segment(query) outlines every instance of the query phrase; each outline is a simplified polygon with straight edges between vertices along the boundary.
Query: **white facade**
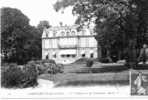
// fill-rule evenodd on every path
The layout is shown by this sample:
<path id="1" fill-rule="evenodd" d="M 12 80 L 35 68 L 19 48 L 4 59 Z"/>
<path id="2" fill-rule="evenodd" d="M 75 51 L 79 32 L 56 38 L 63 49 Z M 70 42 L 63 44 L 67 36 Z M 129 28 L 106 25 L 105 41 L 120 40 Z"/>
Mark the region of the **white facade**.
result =
<path id="1" fill-rule="evenodd" d="M 48 29 L 44 29 L 42 37 L 42 59 L 46 59 L 46 58 L 50 59 L 54 59 L 57 63 L 71 63 L 78 59 L 83 57 L 92 58 L 97 58 L 97 42 L 94 37 L 95 34 L 88 29 L 83 29 L 83 30 L 78 32 L 77 29 L 78 26 L 62 26 L 60 27 L 53 27 Z"/>

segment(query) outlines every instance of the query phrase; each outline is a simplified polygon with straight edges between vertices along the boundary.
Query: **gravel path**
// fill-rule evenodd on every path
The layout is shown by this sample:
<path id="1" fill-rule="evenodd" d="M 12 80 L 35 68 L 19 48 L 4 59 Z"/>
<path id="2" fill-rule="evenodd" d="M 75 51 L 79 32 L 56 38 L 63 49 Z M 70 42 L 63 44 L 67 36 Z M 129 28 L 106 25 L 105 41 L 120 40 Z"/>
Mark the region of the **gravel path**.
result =
<path id="1" fill-rule="evenodd" d="M 94 86 L 76 87 L 62 87 L 54 88 L 54 86 L 53 82 L 47 80 L 41 79 L 38 80 L 39 84 L 38 86 L 34 88 L 16 89 L 6 89 L 2 88 L 0 91 L 0 94 L 1 98 L 46 98 L 63 97 L 100 97 L 104 96 L 117 97 L 125 97 L 129 96 L 130 88 L 129 86 L 117 86 L 119 85 L 114 86 L 104 85 L 98 86 Z"/>

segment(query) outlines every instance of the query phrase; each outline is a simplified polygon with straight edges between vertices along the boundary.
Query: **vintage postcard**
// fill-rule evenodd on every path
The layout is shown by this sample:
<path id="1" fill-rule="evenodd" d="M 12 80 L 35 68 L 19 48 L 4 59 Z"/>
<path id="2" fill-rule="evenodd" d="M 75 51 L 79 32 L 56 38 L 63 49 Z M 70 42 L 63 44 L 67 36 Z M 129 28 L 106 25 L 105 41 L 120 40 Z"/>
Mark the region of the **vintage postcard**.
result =
<path id="1" fill-rule="evenodd" d="M 121 97 L 125 98 L 140 97 L 144 97 L 148 96 L 148 0 L 0 0 L 1 47 L 1 84 L 0 95 L 2 99 L 28 99 L 32 98 L 36 99 L 69 98 L 78 98 Z"/>

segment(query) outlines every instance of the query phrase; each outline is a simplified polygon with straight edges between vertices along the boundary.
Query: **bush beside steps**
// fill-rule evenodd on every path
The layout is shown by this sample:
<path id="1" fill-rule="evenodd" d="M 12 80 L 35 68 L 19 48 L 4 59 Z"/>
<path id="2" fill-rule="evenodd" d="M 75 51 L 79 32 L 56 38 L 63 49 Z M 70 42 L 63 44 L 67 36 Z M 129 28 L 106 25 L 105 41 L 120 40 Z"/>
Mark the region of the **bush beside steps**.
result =
<path id="1" fill-rule="evenodd" d="M 62 73 L 63 71 L 63 65 L 61 64 L 56 64 L 54 60 L 40 60 L 38 61 L 31 61 L 29 62 L 25 65 L 18 65 L 13 63 L 9 64 L 3 64 L 1 68 L 1 86 L 7 88 L 19 88 L 34 87 L 38 85 L 37 80 L 38 76 L 41 74 L 49 73 L 50 74 Z"/>

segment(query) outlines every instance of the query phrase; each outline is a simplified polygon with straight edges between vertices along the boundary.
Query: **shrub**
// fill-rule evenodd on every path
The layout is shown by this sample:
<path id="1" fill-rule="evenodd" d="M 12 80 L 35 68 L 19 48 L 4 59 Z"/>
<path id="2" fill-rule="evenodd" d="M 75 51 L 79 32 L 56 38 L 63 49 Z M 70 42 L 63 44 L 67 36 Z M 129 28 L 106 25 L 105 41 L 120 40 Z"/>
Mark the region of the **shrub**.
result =
<path id="1" fill-rule="evenodd" d="M 63 68 L 62 69 L 63 66 L 62 65 L 58 65 L 54 63 L 44 63 L 43 66 L 45 69 L 44 73 L 48 73 L 52 74 L 61 73 Z"/>
<path id="2" fill-rule="evenodd" d="M 86 58 L 81 58 L 77 60 L 73 63 L 81 64 L 82 63 L 86 63 L 88 59 Z"/>
<path id="3" fill-rule="evenodd" d="M 54 74 L 59 73 L 63 73 L 63 70 L 64 68 L 62 64 L 53 64 L 52 63 L 50 72 L 47 73 L 51 73 Z"/>
<path id="4" fill-rule="evenodd" d="M 1 83 L 2 87 L 9 87 L 7 88 L 12 87 L 19 87 L 20 86 L 23 75 L 22 71 L 18 68 L 16 67 L 18 66 L 11 65 L 7 66 L 3 66 L 3 67 L 7 67 L 2 69 L 2 73 L 0 74 L 2 74 L 1 81 L 2 79 Z"/>
<path id="5" fill-rule="evenodd" d="M 38 75 L 43 74 L 48 74 L 46 73 L 54 74 L 63 72 L 63 65 L 59 64 L 56 64 L 54 60 L 47 59 L 45 60 L 31 61 L 27 63 L 30 64 L 31 64 L 35 66 L 37 70 Z"/>
<path id="6" fill-rule="evenodd" d="M 22 68 L 24 69 L 19 68 L 16 64 L 10 64 L 6 66 L 4 66 L 2 67 L 1 76 L 2 76 L 1 79 L 1 83 L 2 87 L 11 88 L 23 88 L 32 86 L 36 86 L 37 84 L 37 72 L 35 66 L 31 65 L 27 65 Z"/>
<path id="7" fill-rule="evenodd" d="M 43 74 L 45 73 L 46 69 L 42 64 L 36 64 L 36 66 L 38 71 L 38 75 Z"/>
<path id="8" fill-rule="evenodd" d="M 109 59 L 107 58 L 101 58 L 98 60 L 102 63 L 109 63 Z"/>
<path id="9" fill-rule="evenodd" d="M 40 62 L 45 63 L 49 63 L 56 64 L 56 62 L 54 60 L 50 59 L 45 59 Z"/>
<path id="10" fill-rule="evenodd" d="M 93 63 L 94 63 L 93 60 L 89 59 L 88 58 L 86 65 L 88 67 L 92 67 Z"/>
<path id="11" fill-rule="evenodd" d="M 57 64 L 58 70 L 58 72 L 63 73 L 64 69 L 64 65 L 62 64 Z"/>
<path id="12" fill-rule="evenodd" d="M 28 64 L 24 67 L 23 71 L 24 77 L 23 75 L 23 80 L 21 81 L 23 85 L 23 87 L 28 87 L 33 86 L 33 87 L 37 85 L 38 83 L 37 84 L 38 73 L 36 65 L 32 63 L 33 64 Z"/>

